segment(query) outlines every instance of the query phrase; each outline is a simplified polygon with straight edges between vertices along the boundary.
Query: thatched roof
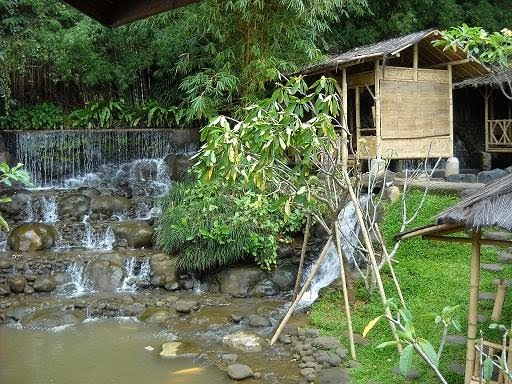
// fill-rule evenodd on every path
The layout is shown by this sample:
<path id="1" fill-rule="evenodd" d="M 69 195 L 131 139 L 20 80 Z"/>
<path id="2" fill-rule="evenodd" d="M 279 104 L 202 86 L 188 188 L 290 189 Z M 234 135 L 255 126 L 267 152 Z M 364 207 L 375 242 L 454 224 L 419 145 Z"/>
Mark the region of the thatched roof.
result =
<path id="1" fill-rule="evenodd" d="M 64 1 L 107 27 L 115 27 L 148 17 L 156 14 L 187 5 L 200 1 L 201 0 L 104 0 L 100 1 L 80 0 L 64 0 Z"/>
<path id="2" fill-rule="evenodd" d="M 512 232 L 512 174 L 501 178 L 483 187 L 465 198 L 457 204 L 441 213 L 437 220 L 438 224 L 452 223 L 455 224 L 463 224 L 466 228 L 477 229 L 485 227 L 492 227 L 496 226 Z"/>
<path id="3" fill-rule="evenodd" d="M 467 54 L 460 49 L 454 51 L 450 49 L 446 50 L 431 45 L 433 41 L 441 38 L 439 29 L 429 29 L 402 36 L 389 39 L 372 44 L 354 48 L 346 52 L 329 56 L 325 61 L 305 68 L 299 73 L 308 74 L 318 74 L 329 70 L 337 71 L 338 68 L 345 67 L 379 59 L 383 60 L 399 56 L 404 51 L 417 43 L 421 50 L 420 61 L 420 66 L 427 68 L 431 66 L 437 67 L 440 63 L 459 63 L 453 66 L 453 72 L 455 80 L 461 80 L 471 77 L 480 76 L 488 73 L 488 69 L 478 62 L 473 60 L 468 60 Z"/>
<path id="4" fill-rule="evenodd" d="M 497 71 L 491 73 L 480 77 L 472 78 L 453 84 L 453 87 L 456 88 L 478 87 L 485 86 L 497 87 L 503 83 L 512 81 L 512 68 L 508 68 Z"/>

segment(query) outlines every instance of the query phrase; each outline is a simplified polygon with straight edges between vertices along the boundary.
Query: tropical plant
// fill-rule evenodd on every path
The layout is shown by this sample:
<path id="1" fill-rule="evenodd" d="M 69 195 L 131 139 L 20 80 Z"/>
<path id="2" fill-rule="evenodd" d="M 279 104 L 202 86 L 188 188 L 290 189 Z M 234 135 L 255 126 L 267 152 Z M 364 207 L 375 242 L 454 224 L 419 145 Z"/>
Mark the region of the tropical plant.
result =
<path id="1" fill-rule="evenodd" d="M 19 182 L 23 185 L 30 186 L 30 178 L 27 172 L 22 169 L 23 164 L 19 163 L 13 167 L 9 167 L 9 165 L 5 163 L 0 163 L 0 184 L 10 187 L 14 182 Z M 9 225 L 5 220 L 0 214 L 0 229 L 7 231 L 9 230 Z M 2 196 L 0 199 L 1 204 L 7 203 L 11 201 L 11 198 L 7 196 Z"/>
<path id="2" fill-rule="evenodd" d="M 246 190 L 236 187 L 226 188 L 216 184 L 192 183 L 176 183 L 162 201 L 162 211 L 157 231 L 157 242 L 168 254 L 176 254 L 178 267 L 183 270 L 194 271 L 203 271 L 240 262 L 250 255 L 261 268 L 270 269 L 276 264 L 278 241 L 284 241 L 287 230 L 299 230 L 305 216 L 297 214 L 288 222 L 284 222 L 280 207 L 276 206 L 276 202 L 250 190 Z"/>
<path id="3" fill-rule="evenodd" d="M 59 106 L 49 103 L 42 103 L 41 104 L 21 106 L 13 113 L 7 116 L 0 117 L 0 129 L 15 129 L 20 130 L 29 129 L 55 129 L 62 128 L 63 122 L 63 111 Z"/>

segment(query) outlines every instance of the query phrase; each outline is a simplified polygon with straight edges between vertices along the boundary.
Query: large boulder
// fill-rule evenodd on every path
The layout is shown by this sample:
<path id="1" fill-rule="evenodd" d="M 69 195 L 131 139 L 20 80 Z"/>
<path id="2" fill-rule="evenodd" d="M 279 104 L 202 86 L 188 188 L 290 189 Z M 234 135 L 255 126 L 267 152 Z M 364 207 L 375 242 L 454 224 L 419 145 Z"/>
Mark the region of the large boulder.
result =
<path id="1" fill-rule="evenodd" d="M 482 171 L 478 173 L 477 181 L 480 183 L 488 184 L 502 177 L 509 175 L 509 173 L 502 169 L 497 168 L 495 169 L 486 171 Z"/>
<path id="2" fill-rule="evenodd" d="M 91 210 L 93 213 L 102 214 L 109 216 L 113 214 L 119 213 L 123 213 L 131 210 L 132 206 L 131 201 L 127 197 L 115 195 L 114 196 L 106 195 L 94 197 L 91 202 Z"/>
<path id="3" fill-rule="evenodd" d="M 29 251 L 38 251 L 51 248 L 54 244 L 58 236 L 55 227 L 51 225 L 43 223 L 24 223 L 13 228 L 9 233 L 7 241 L 11 250 L 24 252 Z"/>
<path id="4" fill-rule="evenodd" d="M 89 197 L 82 194 L 77 193 L 68 195 L 59 200 L 58 207 L 58 214 L 61 219 L 65 217 L 71 217 L 79 220 L 89 213 L 91 201 Z"/>
<path id="5" fill-rule="evenodd" d="M 234 380 L 244 380 L 244 379 L 252 377 L 254 375 L 252 370 L 249 366 L 242 364 L 237 363 L 228 366 L 227 373 L 230 378 Z"/>
<path id="6" fill-rule="evenodd" d="M 288 291 L 293 289 L 295 285 L 296 280 L 298 271 L 298 266 L 290 263 L 280 263 L 273 271 L 270 279 L 276 284 L 280 291 Z"/>
<path id="7" fill-rule="evenodd" d="M 88 197 L 92 199 L 93 198 L 99 196 L 101 193 L 97 188 L 84 186 L 83 187 L 79 187 L 77 191 L 80 194 Z"/>
<path id="8" fill-rule="evenodd" d="M 230 268 L 223 271 L 218 275 L 218 279 L 220 287 L 220 291 L 223 293 L 232 295 L 234 297 L 250 297 L 256 285 L 266 277 L 264 273 L 259 267 L 233 267 L 235 268 Z"/>
<path id="9" fill-rule="evenodd" d="M 45 276 L 41 276 L 37 277 L 33 284 L 33 289 L 37 292 L 52 292 L 56 287 L 57 283 L 55 279 L 51 276 L 47 275 L 43 275 Z"/>
<path id="10" fill-rule="evenodd" d="M 10 198 L 12 201 L 0 204 L 0 211 L 3 216 L 7 219 L 15 222 L 19 222 L 27 220 L 27 217 L 30 217 L 32 210 L 32 199 L 31 192 L 26 189 L 8 189 L 1 193 L 0 197 L 5 198 Z"/>
<path id="11" fill-rule="evenodd" d="M 144 222 L 122 222 L 113 226 L 113 230 L 116 240 L 117 241 L 122 240 L 126 240 L 128 245 L 132 248 L 152 248 L 153 235 L 154 231 L 152 227 L 148 224 Z"/>
<path id="12" fill-rule="evenodd" d="M 89 262 L 86 266 L 84 273 L 86 281 L 88 282 L 90 288 L 95 291 L 111 291 L 116 289 L 121 286 L 122 280 L 123 280 L 124 270 L 121 264 L 118 264 L 110 260 L 104 260 L 98 259 Z"/>
<path id="13" fill-rule="evenodd" d="M 23 326 L 29 328 L 45 329 L 82 322 L 86 317 L 82 311 L 78 310 L 65 310 L 53 308 L 49 309 L 38 311 L 24 318 L 20 321 Z"/>
<path id="14" fill-rule="evenodd" d="M 8 283 L 12 292 L 16 293 L 20 293 L 24 291 L 27 281 L 23 276 L 12 276 L 8 278 Z"/>
<path id="15" fill-rule="evenodd" d="M 171 180 L 181 180 L 188 170 L 193 165 L 193 161 L 191 160 L 190 156 L 183 154 L 170 154 L 165 158 L 165 162 L 167 166 L 168 174 Z"/>
<path id="16" fill-rule="evenodd" d="M 177 282 L 176 259 L 174 257 L 163 254 L 156 254 L 151 257 L 150 262 L 151 270 L 153 275 L 151 281 L 153 286 L 160 287 Z"/>

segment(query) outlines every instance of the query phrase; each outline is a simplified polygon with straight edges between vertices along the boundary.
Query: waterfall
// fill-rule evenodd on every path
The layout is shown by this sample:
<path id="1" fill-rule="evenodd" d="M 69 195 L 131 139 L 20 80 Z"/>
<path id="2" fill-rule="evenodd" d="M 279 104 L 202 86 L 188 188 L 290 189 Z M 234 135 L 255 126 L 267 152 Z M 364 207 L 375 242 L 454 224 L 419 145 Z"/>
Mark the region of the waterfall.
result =
<path id="1" fill-rule="evenodd" d="M 54 223 L 58 221 L 57 206 L 57 199 L 55 195 L 51 194 L 52 195 L 47 195 L 42 197 L 41 202 L 41 214 L 43 222 L 48 223 Z"/>
<path id="2" fill-rule="evenodd" d="M 120 130 L 99 131 L 91 130 L 69 131 L 13 132 L 5 133 L 8 144 L 13 152 L 15 158 L 22 163 L 31 176 L 32 183 L 38 187 L 63 186 L 66 179 L 82 182 L 88 179 L 89 175 L 96 173 L 105 165 L 117 166 L 128 163 L 138 159 L 162 159 L 170 153 L 180 153 L 193 152 L 196 148 L 196 144 L 176 144 L 172 143 L 175 131 L 168 129 L 160 130 Z"/>
<path id="3" fill-rule="evenodd" d="M 328 250 L 325 258 L 318 271 L 314 277 L 308 290 L 301 299 L 300 305 L 304 307 L 311 305 L 318 297 L 319 291 L 330 284 L 340 276 L 340 261 L 336 250 L 334 244 L 331 244 Z M 357 246 L 360 229 L 356 214 L 354 203 L 350 201 L 341 212 L 338 217 L 338 225 L 340 232 L 340 240 L 341 246 L 346 256 L 350 263 L 357 262 L 356 257 L 355 246 Z M 312 264 L 304 273 L 304 280 L 308 277 L 313 266 Z M 365 204 L 368 199 L 366 196 L 361 199 L 361 205 Z"/>
<path id="4" fill-rule="evenodd" d="M 122 291 L 133 292 L 137 289 L 138 283 L 144 282 L 149 284 L 150 280 L 150 274 L 151 270 L 150 265 L 149 258 L 146 258 L 139 264 L 136 257 L 131 257 L 125 260 L 125 264 L 126 276 L 123 280 L 122 284 L 118 291 Z"/>
<path id="5" fill-rule="evenodd" d="M 88 215 L 85 215 L 82 222 L 85 226 L 81 243 L 83 247 L 87 249 L 104 250 L 112 250 L 114 241 L 115 241 L 115 236 L 111 227 L 109 226 L 105 231 L 94 229 L 91 223 L 90 219 Z"/>
<path id="6" fill-rule="evenodd" d="M 78 296 L 91 291 L 87 286 L 87 281 L 85 277 L 84 270 L 85 266 L 83 262 L 73 262 L 68 265 L 65 271 L 65 282 L 59 288 L 60 293 L 63 293 L 70 296 Z"/>

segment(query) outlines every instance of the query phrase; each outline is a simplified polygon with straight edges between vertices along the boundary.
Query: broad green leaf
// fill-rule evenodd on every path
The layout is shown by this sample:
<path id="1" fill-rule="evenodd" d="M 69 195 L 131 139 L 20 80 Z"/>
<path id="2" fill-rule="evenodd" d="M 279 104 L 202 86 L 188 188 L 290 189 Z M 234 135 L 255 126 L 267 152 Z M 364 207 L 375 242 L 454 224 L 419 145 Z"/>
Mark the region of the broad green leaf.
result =
<path id="1" fill-rule="evenodd" d="M 494 367 L 493 362 L 491 357 L 487 357 L 484 362 L 483 365 L 483 377 L 486 381 L 490 381 L 492 378 Z"/>
<path id="2" fill-rule="evenodd" d="M 426 340 L 419 340 L 418 342 L 421 348 L 435 367 L 437 367 L 439 362 L 438 359 L 437 354 L 430 342 Z"/>
<path id="3" fill-rule="evenodd" d="M 409 372 L 412 365 L 413 351 L 413 346 L 409 343 L 403 350 L 400 356 L 399 367 L 401 374 L 406 377 Z"/>

